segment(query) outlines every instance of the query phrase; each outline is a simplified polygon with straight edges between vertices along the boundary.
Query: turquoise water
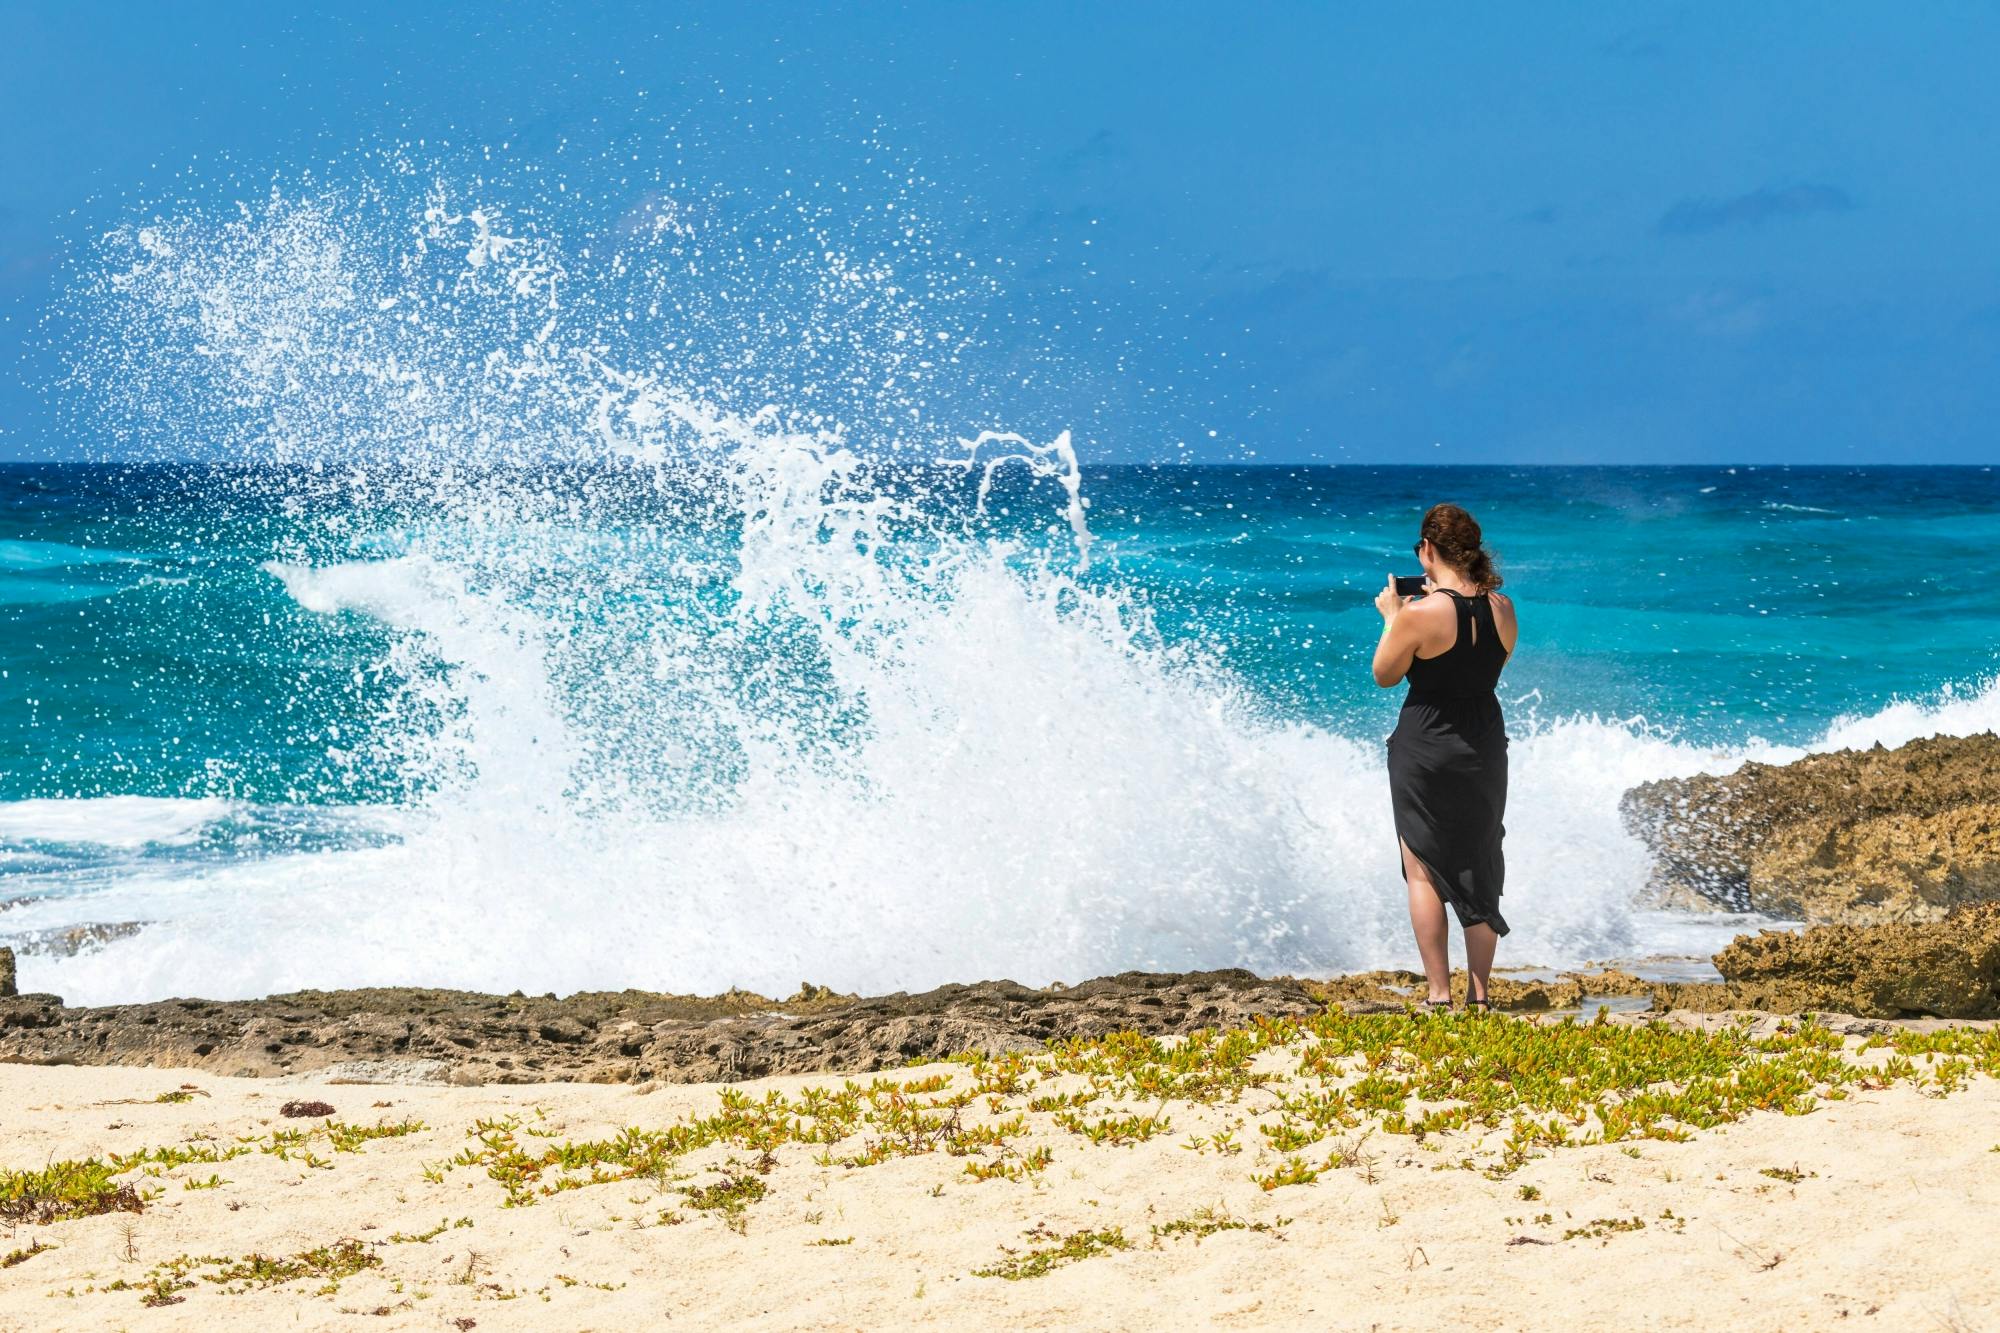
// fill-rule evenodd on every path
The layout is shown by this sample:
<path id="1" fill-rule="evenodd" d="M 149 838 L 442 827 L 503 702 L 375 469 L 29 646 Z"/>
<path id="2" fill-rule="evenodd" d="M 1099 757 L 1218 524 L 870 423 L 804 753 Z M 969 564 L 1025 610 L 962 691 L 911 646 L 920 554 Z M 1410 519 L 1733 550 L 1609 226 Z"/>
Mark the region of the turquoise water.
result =
<path id="1" fill-rule="evenodd" d="M 1396 700 L 1373 687 L 1364 667 L 1378 626 L 1368 602 L 1386 571 L 1413 571 L 1407 541 L 1424 504 L 1450 496 L 1482 516 L 1530 635 L 1504 682 L 1509 703 L 1522 718 L 1606 717 L 1700 744 L 1809 743 L 1839 719 L 1982 687 L 2000 668 L 2000 585 L 1976 572 L 2000 567 L 2000 477 L 1991 468 L 1203 468 L 1085 469 L 1097 561 L 1090 580 L 1144 600 L 1168 639 L 1201 645 L 1241 680 L 1264 717 L 1365 737 L 1388 730 Z M 390 636 L 376 620 L 308 612 L 263 565 L 318 543 L 330 518 L 350 518 L 358 529 L 339 549 L 393 549 L 402 538 L 394 517 L 334 504 L 302 517 L 280 487 L 224 488 L 185 468 L 0 466 L 0 800 L 131 795 L 321 804 L 398 798 L 394 775 L 357 769 L 339 758 L 381 721 L 353 679 L 387 652 Z M 679 517 L 632 500 L 614 521 L 630 527 Z"/>
<path id="2" fill-rule="evenodd" d="M 1385 703 L 1361 668 L 1378 626 L 1365 609 L 1386 571 L 1417 572 L 1405 553 L 1422 507 L 1447 497 L 1480 516 L 1532 637 L 1505 677 L 1512 699 L 1548 718 L 1580 715 L 1640 719 L 1686 741 L 1741 745 L 1757 738 L 1803 744 L 1839 718 L 1988 681 L 2000 663 L 2000 587 L 1972 572 L 2000 567 L 2000 475 L 1990 468 L 1345 468 L 1115 472 L 1096 480 L 1095 526 L 1119 547 L 1128 576 L 1168 595 L 1182 625 L 1218 627 L 1229 658 L 1280 711 L 1342 730 L 1386 726 Z"/>

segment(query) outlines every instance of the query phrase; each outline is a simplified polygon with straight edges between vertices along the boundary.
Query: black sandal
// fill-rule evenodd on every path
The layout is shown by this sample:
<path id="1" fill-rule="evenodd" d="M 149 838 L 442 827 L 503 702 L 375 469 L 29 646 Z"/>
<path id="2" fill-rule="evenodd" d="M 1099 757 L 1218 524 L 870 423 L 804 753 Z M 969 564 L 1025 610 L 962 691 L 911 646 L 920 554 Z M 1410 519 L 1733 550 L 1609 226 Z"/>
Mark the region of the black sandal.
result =
<path id="1" fill-rule="evenodd" d="M 1453 1006 L 1452 1000 L 1448 997 L 1444 999 L 1425 999 L 1417 1012 L 1431 1014 L 1450 1011 Z"/>
<path id="2" fill-rule="evenodd" d="M 1466 1008 L 1468 1012 L 1475 1012 L 1490 1013 L 1492 1009 L 1490 997 L 1474 999 L 1469 994 L 1466 1001 Z"/>

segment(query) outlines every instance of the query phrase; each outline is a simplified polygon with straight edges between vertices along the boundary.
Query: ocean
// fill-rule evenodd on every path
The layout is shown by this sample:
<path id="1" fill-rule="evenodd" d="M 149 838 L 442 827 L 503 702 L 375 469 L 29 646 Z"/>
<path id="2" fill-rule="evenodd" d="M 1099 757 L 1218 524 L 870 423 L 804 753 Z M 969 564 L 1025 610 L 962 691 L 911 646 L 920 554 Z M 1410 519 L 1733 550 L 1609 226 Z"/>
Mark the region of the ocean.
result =
<path id="1" fill-rule="evenodd" d="M 440 506 L 366 478 L 191 466 L 14 465 L 0 472 L 0 940 L 21 949 L 23 982 L 83 1002 L 401 982 L 496 989 L 901 989 L 1002 975 L 1037 984 L 1119 970 L 1235 966 L 1316 973 L 1409 963 L 1381 751 L 1400 697 L 1368 678 L 1380 579 L 1414 569 L 1407 549 L 1424 504 L 1448 497 L 1480 515 L 1520 610 L 1523 642 L 1500 687 L 1514 748 L 1506 963 L 1552 965 L 1702 952 L 1745 923 L 1638 908 L 1647 862 L 1616 816 L 1619 794 L 1648 779 L 1995 724 L 2000 591 L 1967 573 L 2000 565 L 2000 483 L 1990 469 L 1079 467 L 1085 545 L 1068 525 L 1064 480 L 1003 463 L 980 516 L 974 474 L 941 464 L 869 480 L 814 443 L 765 444 L 764 471 L 612 467 L 469 478 Z M 72 953 L 54 943 L 71 926 L 142 926 Z"/>
<path id="2" fill-rule="evenodd" d="M 1067 430 L 1006 431 L 1007 381 L 989 374 L 951 282 L 902 221 L 874 253 L 820 237 L 745 278 L 764 241 L 718 247 L 675 208 L 586 245 L 436 194 L 341 203 L 273 195 L 268 203 L 116 230 L 81 258 L 61 317 L 74 450 L 100 461 L 0 466 L 0 940 L 20 952 L 21 985 L 88 1003 L 393 983 L 500 990 L 898 990 L 1002 976 L 1033 984 L 1138 968 L 1320 973 L 1412 964 L 1382 748 L 1400 698 L 1369 680 L 1376 589 L 1405 572 L 1422 508 L 1449 498 L 1480 517 L 1520 611 L 1522 644 L 1500 687 L 1513 741 L 1504 966 L 1699 958 L 1756 921 L 1644 907 L 1647 858 L 1616 813 L 1632 784 L 1828 749 L 1990 729 L 2000 714 L 2000 480 L 1990 468 L 1102 466 Z"/>

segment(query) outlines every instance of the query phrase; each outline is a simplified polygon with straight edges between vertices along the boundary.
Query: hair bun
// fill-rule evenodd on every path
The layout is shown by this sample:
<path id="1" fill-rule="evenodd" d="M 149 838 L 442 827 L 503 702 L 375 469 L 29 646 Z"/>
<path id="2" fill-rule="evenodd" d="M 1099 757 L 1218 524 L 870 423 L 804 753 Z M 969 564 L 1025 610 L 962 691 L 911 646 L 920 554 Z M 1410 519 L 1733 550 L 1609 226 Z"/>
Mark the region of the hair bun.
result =
<path id="1" fill-rule="evenodd" d="M 1441 503 L 1431 507 L 1423 517 L 1419 537 L 1431 543 L 1444 563 L 1460 571 L 1484 593 L 1500 587 L 1503 581 L 1496 568 L 1492 553 L 1484 547 L 1481 527 L 1469 512 L 1456 504 Z"/>

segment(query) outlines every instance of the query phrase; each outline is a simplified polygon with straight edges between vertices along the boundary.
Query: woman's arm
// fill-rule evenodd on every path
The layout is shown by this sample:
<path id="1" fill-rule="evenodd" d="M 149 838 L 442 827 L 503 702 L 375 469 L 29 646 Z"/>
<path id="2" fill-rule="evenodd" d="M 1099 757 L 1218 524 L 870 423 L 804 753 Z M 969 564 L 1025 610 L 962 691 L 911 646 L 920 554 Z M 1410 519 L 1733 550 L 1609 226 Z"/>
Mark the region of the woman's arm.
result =
<path id="1" fill-rule="evenodd" d="M 1423 638 L 1423 628 L 1417 615 L 1407 611 L 1416 598 L 1399 598 L 1396 594 L 1392 574 L 1375 601 L 1376 608 L 1383 618 L 1383 629 L 1374 653 L 1372 664 L 1373 677 L 1378 686 L 1386 688 L 1395 686 L 1403 680 Z"/>

